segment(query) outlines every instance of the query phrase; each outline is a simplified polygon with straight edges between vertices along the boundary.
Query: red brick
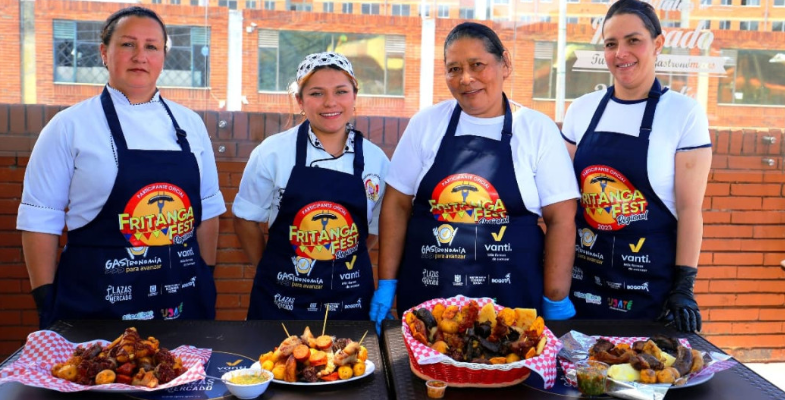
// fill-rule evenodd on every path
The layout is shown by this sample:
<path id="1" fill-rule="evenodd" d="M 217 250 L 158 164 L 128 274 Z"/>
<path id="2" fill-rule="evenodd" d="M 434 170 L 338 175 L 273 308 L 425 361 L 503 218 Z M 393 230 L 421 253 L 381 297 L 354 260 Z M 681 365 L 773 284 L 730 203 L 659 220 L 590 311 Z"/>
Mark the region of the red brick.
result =
<path id="1" fill-rule="evenodd" d="M 772 265 L 776 266 L 780 266 L 781 261 L 785 260 L 785 249 L 781 249 L 783 245 L 782 240 L 774 240 L 780 247 L 776 250 L 780 253 L 764 253 L 764 265 L 770 266 Z M 782 275 L 785 276 L 785 273 Z"/>
<path id="2" fill-rule="evenodd" d="M 705 196 L 730 196 L 730 191 L 731 185 L 728 183 L 708 183 L 707 186 Z"/>
<path id="3" fill-rule="evenodd" d="M 245 320 L 247 314 L 247 310 L 229 310 L 218 309 L 216 312 L 216 320 L 223 321 L 232 321 Z"/>
<path id="4" fill-rule="evenodd" d="M 0 279 L 0 293 L 7 294 L 5 293 L 11 294 L 22 293 L 22 289 L 21 280 L 17 279 Z"/>
<path id="5" fill-rule="evenodd" d="M 731 156 L 725 155 L 715 155 L 712 157 L 711 168 L 713 170 L 724 169 L 728 169 L 729 167 L 729 157 Z"/>
<path id="6" fill-rule="evenodd" d="M 742 240 L 738 239 L 703 239 L 701 246 L 701 250 L 706 251 L 740 251 L 742 248 Z"/>
<path id="7" fill-rule="evenodd" d="M 761 265 L 763 262 L 763 254 L 759 253 L 721 253 L 715 252 L 713 258 L 713 263 L 720 265 Z"/>
<path id="8" fill-rule="evenodd" d="M 766 210 L 775 210 L 779 212 L 785 210 L 785 199 L 778 197 L 765 197 L 763 199 L 761 209 Z"/>
<path id="9" fill-rule="evenodd" d="M 0 198 L 11 199 L 17 199 L 21 198 L 22 190 L 22 185 L 19 183 L 0 183 Z M 5 242 L 0 242 L 1 243 Z"/>
<path id="10" fill-rule="evenodd" d="M 752 239 L 748 240 L 740 240 L 740 250 L 747 252 L 764 251 L 766 252 L 779 251 L 785 252 L 785 241 L 774 239 Z M 764 265 L 766 262 L 766 258 L 770 253 L 764 253 Z"/>
<path id="11" fill-rule="evenodd" d="M 721 131 L 715 131 L 715 137 L 712 143 L 712 148 L 716 154 L 728 154 L 729 150 L 730 138 L 730 132 L 725 130 Z"/>
<path id="12" fill-rule="evenodd" d="M 218 263 L 248 263 L 245 254 L 240 250 L 218 249 Z"/>
<path id="13" fill-rule="evenodd" d="M 778 306 L 785 305 L 785 294 L 780 293 L 780 294 L 737 294 L 733 304 L 741 306 Z"/>
<path id="14" fill-rule="evenodd" d="M 742 197 L 739 196 L 735 197 L 712 197 L 712 206 L 714 210 L 760 210 L 762 206 L 762 197 Z"/>
<path id="15" fill-rule="evenodd" d="M 712 335 L 707 338 L 711 343 L 723 349 L 728 348 L 740 347 L 742 345 L 748 345 L 754 343 L 756 347 L 785 347 L 785 334 L 779 334 L 777 335 Z"/>
<path id="16" fill-rule="evenodd" d="M 785 321 L 785 309 L 781 308 L 772 309 L 770 308 L 764 308 L 759 310 L 759 320 L 764 321 Z"/>
<path id="17" fill-rule="evenodd" d="M 9 326 L 20 325 L 22 321 L 21 316 L 21 311 L 10 311 L 0 310 L 0 326 Z"/>
<path id="18" fill-rule="evenodd" d="M 753 234 L 753 226 L 724 225 L 708 225 L 704 227 L 704 238 L 750 238 Z"/>
<path id="19" fill-rule="evenodd" d="M 733 322 L 738 321 L 754 321 L 758 320 L 758 310 L 746 308 L 741 309 L 737 308 L 725 308 L 723 309 L 710 309 L 708 313 L 709 315 L 709 320 L 714 321 L 729 321 Z"/>
<path id="20" fill-rule="evenodd" d="M 785 223 L 785 212 L 759 211 L 735 211 L 730 213 L 730 223 L 735 224 L 780 224 Z"/>
<path id="21" fill-rule="evenodd" d="M 728 294 L 696 294 L 696 300 L 701 307 L 727 306 L 731 306 L 735 305 L 734 300 L 736 295 Z"/>
<path id="22" fill-rule="evenodd" d="M 762 177 L 762 181 L 768 183 L 785 183 L 785 175 L 780 171 L 764 171 Z"/>
<path id="23" fill-rule="evenodd" d="M 778 184 L 732 184 L 730 187 L 730 194 L 733 196 L 780 196 L 782 189 L 782 185 Z"/>
<path id="24" fill-rule="evenodd" d="M 218 294 L 216 301 L 216 308 L 220 309 L 233 308 L 237 308 L 241 306 L 240 296 L 235 294 Z"/>
<path id="25" fill-rule="evenodd" d="M 755 226 L 753 229 L 753 237 L 758 238 L 785 238 L 785 226 Z"/>
<path id="26" fill-rule="evenodd" d="M 9 128 L 8 132 L 12 134 L 16 134 L 20 135 L 25 133 L 25 114 L 26 107 L 21 104 L 12 104 L 9 108 Z"/>
<path id="27" fill-rule="evenodd" d="M 760 171 L 713 171 L 711 175 L 711 180 L 717 182 L 746 183 L 763 182 L 764 173 Z M 767 176 L 770 172 L 766 172 Z"/>
<path id="28" fill-rule="evenodd" d="M 253 282 L 248 280 L 233 280 L 224 279 L 216 281 L 216 286 L 219 292 L 227 295 L 232 294 L 239 294 L 250 293 L 252 288 Z"/>
<path id="29" fill-rule="evenodd" d="M 708 252 L 701 252 L 699 256 L 699 265 L 711 265 L 713 262 L 713 254 Z"/>
<path id="30" fill-rule="evenodd" d="M 753 266 L 747 266 L 739 267 L 737 271 L 737 277 L 740 279 L 780 279 L 785 278 L 785 272 L 778 264 L 776 265 L 759 267 Z"/>
<path id="31" fill-rule="evenodd" d="M 25 264 L 5 264 L 0 267 L 0 279 L 16 278 L 18 279 L 22 278 L 27 280 L 28 276 Z M 0 258 L 4 263 L 8 261 L 1 258 Z M 6 304 L 11 304 L 10 302 Z"/>
<path id="32" fill-rule="evenodd" d="M 698 279 L 721 279 L 736 278 L 737 274 L 737 268 L 734 266 L 704 266 L 702 263 L 698 270 Z"/>
<path id="33" fill-rule="evenodd" d="M 710 282 L 709 288 L 709 292 L 716 294 L 721 293 L 741 293 L 745 294 L 754 293 L 782 293 L 782 283 L 778 281 L 746 280 L 736 279 L 738 280 L 715 280 Z"/>
<path id="34" fill-rule="evenodd" d="M 732 324 L 728 322 L 716 322 L 706 321 L 702 323 L 702 328 L 701 333 L 705 335 L 727 333 L 725 332 L 730 332 L 732 328 Z"/>

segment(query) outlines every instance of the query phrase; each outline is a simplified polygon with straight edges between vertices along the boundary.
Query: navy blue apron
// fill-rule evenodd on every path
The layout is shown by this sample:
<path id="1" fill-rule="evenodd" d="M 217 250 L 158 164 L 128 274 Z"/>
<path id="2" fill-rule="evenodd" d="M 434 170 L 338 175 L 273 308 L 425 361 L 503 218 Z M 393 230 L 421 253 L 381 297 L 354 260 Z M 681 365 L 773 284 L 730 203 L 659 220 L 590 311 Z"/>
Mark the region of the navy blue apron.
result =
<path id="1" fill-rule="evenodd" d="M 124 320 L 215 319 L 216 287 L 210 270 L 201 257 L 195 231 L 201 221 L 200 173 L 195 156 L 191 153 L 185 131 L 180 128 L 164 100 L 159 98 L 174 126 L 181 151 L 147 150 L 129 150 L 108 90 L 104 88 L 100 98 L 115 146 L 118 171 L 111 193 L 96 218 L 84 226 L 68 232 L 66 245 L 61 256 L 54 282 L 53 307 L 42 314 L 41 326 L 45 327 L 59 319 L 120 319 Z"/>
<path id="2" fill-rule="evenodd" d="M 449 297 L 460 294 L 470 297 L 494 297 L 498 304 L 510 307 L 529 307 L 541 310 L 543 291 L 543 255 L 544 235 L 538 224 L 538 216 L 526 209 L 516 180 L 510 143 L 512 136 L 512 114 L 505 95 L 505 112 L 501 141 L 472 135 L 455 136 L 461 112 L 460 104 L 456 105 L 432 166 L 422 179 L 413 202 L 412 214 L 408 224 L 403 258 L 398 274 L 397 309 L 402 312 L 432 298 Z"/>
<path id="3" fill-rule="evenodd" d="M 361 132 L 355 131 L 353 175 L 324 168 L 309 167 L 306 162 L 309 122 L 305 121 L 298 129 L 296 145 L 296 161 L 281 200 L 278 215 L 269 229 L 269 239 L 256 271 L 247 319 L 283 320 L 322 319 L 329 306 L 329 319 L 354 320 L 367 320 L 374 287 L 372 266 L 366 244 L 368 233 L 367 204 L 362 175 L 364 169 L 363 138 Z"/>
<path id="4" fill-rule="evenodd" d="M 654 191 L 649 181 L 647 164 L 651 131 L 656 107 L 663 90 L 656 79 L 647 97 L 644 114 L 637 137 L 615 132 L 596 132 L 596 128 L 614 91 L 614 86 L 609 87 L 593 116 L 591 122 L 577 148 L 574 159 L 574 167 L 581 191 L 581 198 L 576 217 L 577 237 L 571 294 L 578 318 L 607 319 L 657 319 L 674 278 L 677 220 Z M 625 118 L 607 114 L 606 118 Z"/>

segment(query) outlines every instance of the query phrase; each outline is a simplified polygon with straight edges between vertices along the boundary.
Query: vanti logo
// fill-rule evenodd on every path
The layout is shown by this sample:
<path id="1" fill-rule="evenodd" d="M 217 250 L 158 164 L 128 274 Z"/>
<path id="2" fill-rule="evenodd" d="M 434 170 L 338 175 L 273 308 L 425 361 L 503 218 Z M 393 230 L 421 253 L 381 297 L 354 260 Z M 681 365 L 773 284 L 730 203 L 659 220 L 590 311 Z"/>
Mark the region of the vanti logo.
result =
<path id="1" fill-rule="evenodd" d="M 649 255 L 638 255 L 640 256 L 626 255 L 622 254 L 622 260 L 626 262 L 636 263 L 643 264 L 650 264 Z"/>
<path id="2" fill-rule="evenodd" d="M 177 251 L 178 257 L 182 258 L 187 257 L 193 257 L 195 254 L 193 247 L 188 249 L 180 251 Z"/>
<path id="3" fill-rule="evenodd" d="M 168 183 L 160 182 L 145 186 L 133 195 L 128 201 L 122 213 L 118 215 L 119 230 L 133 247 L 150 246 L 159 246 L 183 243 L 187 237 L 192 237 L 194 228 L 194 212 L 188 195 L 179 187 Z"/>
<path id="4" fill-rule="evenodd" d="M 169 308 L 161 309 L 161 313 L 164 320 L 171 320 L 179 318 L 182 314 L 183 308 L 183 303 L 181 302 L 177 307 L 173 308 Z"/>
<path id="5" fill-rule="evenodd" d="M 583 276 L 584 276 L 583 270 L 579 267 L 577 266 L 573 266 L 572 277 L 577 280 L 583 280 Z"/>
<path id="6" fill-rule="evenodd" d="M 627 290 L 631 290 L 644 291 L 649 292 L 649 282 L 645 282 L 639 285 L 629 284 L 625 285 Z"/>
<path id="7" fill-rule="evenodd" d="M 315 312 L 319 310 L 318 303 L 310 303 L 309 308 L 308 306 L 307 311 L 311 312 Z"/>
<path id="8" fill-rule="evenodd" d="M 598 305 L 602 303 L 601 298 L 600 296 L 589 293 L 575 292 L 574 291 L 574 295 L 576 298 L 580 298 L 585 300 L 587 304 L 596 304 Z"/>
<path id="9" fill-rule="evenodd" d="M 342 281 L 359 279 L 360 277 L 360 271 L 356 271 L 354 272 L 343 273 L 339 274 L 339 276 Z"/>
<path id="10" fill-rule="evenodd" d="M 157 286 L 158 285 L 150 285 L 148 297 L 153 297 L 158 295 L 159 293 Z"/>
<path id="11" fill-rule="evenodd" d="M 196 280 L 196 276 L 194 276 L 187 282 L 182 284 L 181 287 L 181 288 L 194 287 L 196 286 L 195 282 Z"/>
<path id="12" fill-rule="evenodd" d="M 363 179 L 366 195 L 367 199 L 371 201 L 375 202 L 379 200 L 380 190 L 380 184 L 381 180 L 379 175 L 375 174 L 367 174 Z"/>
<path id="13" fill-rule="evenodd" d="M 493 278 L 491 279 L 491 283 L 498 284 L 511 284 L 511 274 L 509 273 L 507 273 L 504 278 L 498 279 Z"/>
<path id="14" fill-rule="evenodd" d="M 597 235 L 594 232 L 587 228 L 583 228 L 577 231 L 578 237 L 581 242 L 581 246 L 586 247 L 592 249 L 597 239 Z"/>
<path id="15" fill-rule="evenodd" d="M 462 276 L 459 274 L 455 274 L 454 277 L 453 286 L 463 286 L 464 284 L 462 281 Z"/>
<path id="16" fill-rule="evenodd" d="M 291 311 L 293 310 L 295 299 L 294 297 L 289 297 L 283 296 L 279 294 L 274 294 L 274 303 L 279 309 L 283 309 Z"/>
<path id="17" fill-rule="evenodd" d="M 623 300 L 611 298 L 608 298 L 608 304 L 610 308 L 614 310 L 626 312 L 632 310 L 633 302 L 632 300 Z"/>
<path id="18" fill-rule="evenodd" d="M 632 252 L 634 253 L 638 253 L 640 250 L 645 241 L 645 238 L 640 238 L 637 243 L 638 244 L 634 244 L 630 243 L 629 246 Z"/>
<path id="19" fill-rule="evenodd" d="M 132 285 L 121 286 L 117 286 L 109 285 L 107 288 L 107 294 L 105 300 L 109 301 L 112 304 L 119 302 L 125 301 L 132 300 Z"/>
<path id="20" fill-rule="evenodd" d="M 423 269 L 423 274 L 422 281 L 425 286 L 439 286 L 439 271 Z"/>
<path id="21" fill-rule="evenodd" d="M 360 298 L 354 303 L 346 305 L 344 305 L 344 308 L 345 310 L 350 309 L 361 309 L 362 307 L 362 299 Z"/>
<path id="22" fill-rule="evenodd" d="M 143 311 L 137 313 L 131 314 L 127 314 L 123 315 L 121 319 L 125 321 L 126 320 L 151 320 L 155 317 L 153 311 Z"/>

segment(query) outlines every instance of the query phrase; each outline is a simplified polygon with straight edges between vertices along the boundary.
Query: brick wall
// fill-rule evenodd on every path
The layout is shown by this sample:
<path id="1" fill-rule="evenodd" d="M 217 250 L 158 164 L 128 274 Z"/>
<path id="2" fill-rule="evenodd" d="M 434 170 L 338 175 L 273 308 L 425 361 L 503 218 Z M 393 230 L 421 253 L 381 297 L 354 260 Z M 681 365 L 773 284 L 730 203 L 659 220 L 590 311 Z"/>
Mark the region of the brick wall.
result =
<path id="1" fill-rule="evenodd" d="M 704 240 L 696 289 L 698 301 L 703 310 L 704 333 L 709 340 L 745 361 L 785 361 L 785 294 L 782 290 L 785 274 L 779 263 L 785 256 L 785 178 L 783 161 L 785 133 L 781 130 L 766 131 L 713 129 L 714 161 L 704 204 Z M 24 170 L 37 135 L 46 122 L 63 107 L 34 105 L 0 104 L 0 360 L 22 345 L 27 334 L 37 329 L 37 319 L 21 248 L 20 234 L 15 229 L 16 214 L 21 195 Z M 217 157 L 220 183 L 228 208 L 236 193 L 248 155 L 253 147 L 266 137 L 285 129 L 287 115 L 267 113 L 222 113 L 208 111 L 201 113 L 212 138 Z M 218 288 L 218 319 L 241 320 L 245 317 L 255 268 L 247 265 L 231 222 L 231 215 L 228 211 L 220 220 L 218 263 L 215 276 Z M 360 117 L 357 122 L 357 127 L 390 156 L 409 120 L 390 117 Z M 775 144 L 765 144 L 764 136 L 775 138 Z M 773 166 L 762 163 L 764 158 L 773 160 Z M 375 250 L 371 255 L 375 265 L 377 255 Z M 221 120 L 228 123 L 219 129 Z"/>

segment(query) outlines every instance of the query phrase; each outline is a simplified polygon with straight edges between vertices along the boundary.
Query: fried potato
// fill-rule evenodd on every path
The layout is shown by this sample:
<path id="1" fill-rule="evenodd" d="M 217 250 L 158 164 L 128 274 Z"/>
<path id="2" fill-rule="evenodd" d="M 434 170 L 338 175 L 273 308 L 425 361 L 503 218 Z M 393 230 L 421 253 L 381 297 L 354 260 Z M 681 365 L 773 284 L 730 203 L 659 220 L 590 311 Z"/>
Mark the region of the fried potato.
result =
<path id="1" fill-rule="evenodd" d="M 655 371 L 651 369 L 645 369 L 641 371 L 640 372 L 640 382 L 643 383 L 652 384 L 657 383 L 657 377 Z"/>
<path id="2" fill-rule="evenodd" d="M 545 336 L 543 336 L 545 335 L 541 336 L 539 341 L 536 347 L 536 355 L 541 355 L 547 343 L 547 340 Z"/>
<path id="3" fill-rule="evenodd" d="M 352 378 L 353 374 L 353 370 L 351 366 L 347 365 L 345 365 L 338 368 L 338 373 L 340 381 L 341 380 L 346 380 Z"/>
<path id="4" fill-rule="evenodd" d="M 496 323 L 496 317 L 497 315 L 493 303 L 488 302 L 481 309 L 479 313 L 478 320 L 479 323 L 490 322 L 492 327 L 495 327 Z"/>
<path id="5" fill-rule="evenodd" d="M 702 354 L 697 350 L 693 349 L 690 351 L 692 352 L 693 360 L 691 368 L 689 372 L 690 373 L 698 372 L 704 368 L 704 362 Z"/>
<path id="6" fill-rule="evenodd" d="M 447 333 L 453 334 L 458 332 L 458 330 L 459 326 L 457 322 L 450 319 L 443 319 L 438 323 L 438 327 L 442 332 Z"/>
<path id="7" fill-rule="evenodd" d="M 116 376 L 115 372 L 110 369 L 105 369 L 98 373 L 95 378 L 96 385 L 106 384 L 110 384 L 115 382 Z"/>
<path id="8" fill-rule="evenodd" d="M 434 307 L 431 313 L 434 317 L 434 318 L 437 322 L 437 324 L 440 320 L 441 322 L 442 316 L 446 308 L 442 303 L 437 303 Z"/>
<path id="9" fill-rule="evenodd" d="M 492 357 L 489 361 L 491 365 L 502 364 L 506 364 L 507 362 L 507 361 L 506 357 Z"/>
<path id="10" fill-rule="evenodd" d="M 354 376 L 359 376 L 357 377 L 364 375 L 366 370 L 366 367 L 364 362 L 358 362 L 352 367 Z"/>
<path id="11" fill-rule="evenodd" d="M 517 316 L 514 310 L 510 308 L 505 307 L 505 308 L 501 310 L 498 314 L 499 317 L 502 317 L 503 320 L 505 325 L 510 326 L 514 326 L 514 324 L 517 318 Z"/>
<path id="12" fill-rule="evenodd" d="M 448 346 L 446 342 L 442 341 L 437 341 L 431 345 L 431 348 L 442 354 L 446 354 L 448 349 Z"/>
<path id="13" fill-rule="evenodd" d="M 537 313 L 536 309 L 530 308 L 515 308 L 514 310 L 516 314 L 516 320 L 514 326 L 528 330 L 531 325 L 537 317 Z"/>
<path id="14" fill-rule="evenodd" d="M 521 357 L 514 353 L 509 353 L 506 357 L 506 361 L 507 363 L 511 363 L 515 362 L 520 361 Z"/>

